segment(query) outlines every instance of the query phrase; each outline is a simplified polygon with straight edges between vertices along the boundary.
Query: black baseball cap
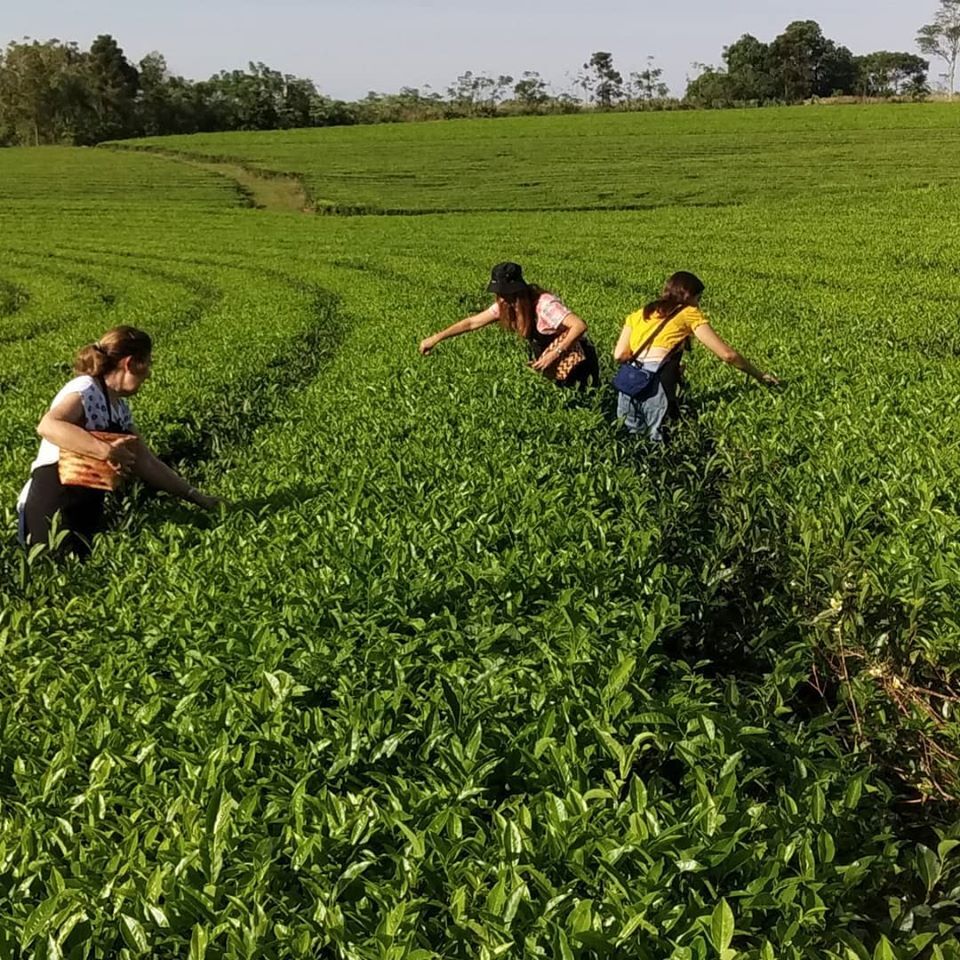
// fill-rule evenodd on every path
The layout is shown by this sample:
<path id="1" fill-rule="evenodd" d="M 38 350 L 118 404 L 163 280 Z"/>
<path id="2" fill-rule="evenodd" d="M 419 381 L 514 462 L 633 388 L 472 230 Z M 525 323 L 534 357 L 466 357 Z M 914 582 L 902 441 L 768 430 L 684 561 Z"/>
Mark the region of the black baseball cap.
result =
<path id="1" fill-rule="evenodd" d="M 490 282 L 487 288 L 488 292 L 492 292 L 501 296 L 510 296 L 522 292 L 527 288 L 527 284 L 524 280 L 521 265 L 511 262 L 502 262 L 492 268 Z"/>

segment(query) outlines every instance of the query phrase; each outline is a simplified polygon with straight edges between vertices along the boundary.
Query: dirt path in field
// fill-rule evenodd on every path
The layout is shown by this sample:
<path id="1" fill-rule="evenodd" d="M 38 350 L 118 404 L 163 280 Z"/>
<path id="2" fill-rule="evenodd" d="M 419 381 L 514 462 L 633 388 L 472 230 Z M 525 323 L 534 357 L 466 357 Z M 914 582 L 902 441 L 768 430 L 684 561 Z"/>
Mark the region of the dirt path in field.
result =
<path id="1" fill-rule="evenodd" d="M 281 174 L 259 174 L 239 164 L 223 162 L 189 160 L 181 156 L 171 156 L 172 159 L 224 176 L 235 181 L 239 189 L 251 202 L 255 208 L 276 211 L 298 213 L 313 213 L 313 208 L 301 182 L 294 177 Z"/>
<path id="2" fill-rule="evenodd" d="M 238 191 L 257 209 L 291 213 L 310 214 L 316 212 L 302 182 L 296 176 L 268 171 L 257 171 L 238 163 L 207 158 L 195 158 L 185 154 L 172 151 L 118 147 L 159 157 L 217 174 L 233 181 Z"/>

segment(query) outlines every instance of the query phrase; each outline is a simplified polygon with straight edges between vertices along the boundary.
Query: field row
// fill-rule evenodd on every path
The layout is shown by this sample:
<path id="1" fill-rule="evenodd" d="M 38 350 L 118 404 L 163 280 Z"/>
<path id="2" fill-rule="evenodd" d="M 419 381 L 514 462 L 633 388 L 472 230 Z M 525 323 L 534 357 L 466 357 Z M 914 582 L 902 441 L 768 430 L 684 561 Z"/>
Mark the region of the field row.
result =
<path id="1" fill-rule="evenodd" d="M 146 163 L 140 158 L 91 149 L 45 147 L 0 151 L 0 201 L 10 213 L 25 206 L 41 215 L 55 216 L 59 212 L 66 214 L 65 222 L 92 219 L 105 207 L 135 209 L 141 212 L 171 208 L 190 209 L 196 214 L 205 209 L 218 209 L 241 201 L 236 188 L 227 180 L 186 165 L 158 158 Z"/>

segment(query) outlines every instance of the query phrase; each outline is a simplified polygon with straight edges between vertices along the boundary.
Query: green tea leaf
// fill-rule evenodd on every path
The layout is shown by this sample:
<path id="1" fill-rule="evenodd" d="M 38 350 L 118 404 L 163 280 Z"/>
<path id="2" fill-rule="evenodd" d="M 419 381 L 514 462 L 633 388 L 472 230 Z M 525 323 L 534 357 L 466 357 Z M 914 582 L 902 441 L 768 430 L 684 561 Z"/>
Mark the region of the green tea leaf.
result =
<path id="1" fill-rule="evenodd" d="M 882 935 L 874 951 L 872 960 L 897 960 L 897 957 L 887 937 Z"/>
<path id="2" fill-rule="evenodd" d="M 716 906 L 711 916 L 710 927 L 711 942 L 720 955 L 730 947 L 734 933 L 734 918 L 733 913 L 726 900 L 722 898 Z"/>
<path id="3" fill-rule="evenodd" d="M 188 960 L 204 960 L 208 944 L 208 936 L 206 928 L 201 924 L 196 924 L 193 929 L 190 941 Z"/>
<path id="4" fill-rule="evenodd" d="M 942 867 L 937 854 L 923 844 L 919 844 L 917 848 L 917 869 L 925 885 L 927 894 L 931 893 L 939 881 Z"/>
<path id="5" fill-rule="evenodd" d="M 127 914 L 123 914 L 120 918 L 121 933 L 128 948 L 136 954 L 142 954 L 148 952 L 148 943 L 145 931 L 137 919 Z"/>

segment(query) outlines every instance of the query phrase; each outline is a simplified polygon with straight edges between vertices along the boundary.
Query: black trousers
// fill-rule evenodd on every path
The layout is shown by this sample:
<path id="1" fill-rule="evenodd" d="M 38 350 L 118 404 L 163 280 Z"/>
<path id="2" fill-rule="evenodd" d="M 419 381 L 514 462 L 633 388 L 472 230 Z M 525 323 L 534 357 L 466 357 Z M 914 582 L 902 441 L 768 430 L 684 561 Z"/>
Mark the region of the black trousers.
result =
<path id="1" fill-rule="evenodd" d="M 660 370 L 659 377 L 667 396 L 668 402 L 668 419 L 675 421 L 680 418 L 680 405 L 679 398 L 683 390 L 682 350 L 676 350 L 674 354 Z"/>
<path id="2" fill-rule="evenodd" d="M 27 544 L 47 543 L 55 514 L 59 514 L 59 530 L 69 532 L 59 549 L 60 553 L 72 553 L 84 558 L 89 554 L 95 534 L 102 529 L 105 495 L 103 491 L 64 485 L 60 482 L 57 464 L 40 466 L 34 470 L 24 510 Z"/>

